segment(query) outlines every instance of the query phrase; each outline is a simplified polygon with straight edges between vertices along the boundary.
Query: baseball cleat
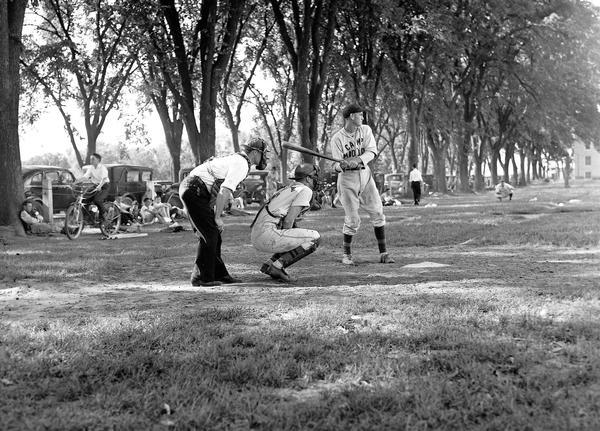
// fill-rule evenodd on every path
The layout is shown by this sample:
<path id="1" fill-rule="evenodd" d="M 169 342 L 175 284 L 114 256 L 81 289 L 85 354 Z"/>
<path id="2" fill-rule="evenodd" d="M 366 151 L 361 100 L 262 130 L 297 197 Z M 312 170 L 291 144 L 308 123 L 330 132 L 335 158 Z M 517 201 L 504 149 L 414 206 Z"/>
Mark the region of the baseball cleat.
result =
<path id="1" fill-rule="evenodd" d="M 381 253 L 380 258 L 380 263 L 388 264 L 395 263 L 395 260 L 387 253 Z"/>
<path id="2" fill-rule="evenodd" d="M 346 254 L 344 254 L 342 259 L 342 263 L 345 265 L 355 265 L 355 263 L 352 257 L 352 255 Z"/>
<path id="3" fill-rule="evenodd" d="M 290 277 L 283 268 L 279 268 L 275 267 L 272 263 L 266 263 L 262 265 L 260 271 L 263 273 L 271 276 L 272 278 L 286 282 L 292 281 Z"/>

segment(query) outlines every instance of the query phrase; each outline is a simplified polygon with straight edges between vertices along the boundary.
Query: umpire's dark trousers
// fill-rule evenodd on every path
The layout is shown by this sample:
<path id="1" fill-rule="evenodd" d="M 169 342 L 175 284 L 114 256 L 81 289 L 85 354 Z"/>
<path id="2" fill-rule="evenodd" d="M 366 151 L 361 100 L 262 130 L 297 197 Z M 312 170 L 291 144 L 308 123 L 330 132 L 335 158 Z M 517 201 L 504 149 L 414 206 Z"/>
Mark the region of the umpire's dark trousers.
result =
<path id="1" fill-rule="evenodd" d="M 195 263 L 199 271 L 199 281 L 197 276 L 192 275 L 198 281 L 205 282 L 209 282 L 222 279 L 229 274 L 221 257 L 221 235 L 215 222 L 215 218 L 214 211 L 211 205 L 211 198 L 210 193 L 203 181 L 197 177 L 191 177 L 187 176 L 182 182 L 180 189 L 180 197 L 187 209 L 190 220 L 203 237 L 199 239 Z"/>
<path id="2" fill-rule="evenodd" d="M 414 200 L 414 204 L 417 205 L 419 204 L 421 195 L 421 182 L 419 181 L 412 181 L 411 184 L 411 188 L 413 192 Z"/>

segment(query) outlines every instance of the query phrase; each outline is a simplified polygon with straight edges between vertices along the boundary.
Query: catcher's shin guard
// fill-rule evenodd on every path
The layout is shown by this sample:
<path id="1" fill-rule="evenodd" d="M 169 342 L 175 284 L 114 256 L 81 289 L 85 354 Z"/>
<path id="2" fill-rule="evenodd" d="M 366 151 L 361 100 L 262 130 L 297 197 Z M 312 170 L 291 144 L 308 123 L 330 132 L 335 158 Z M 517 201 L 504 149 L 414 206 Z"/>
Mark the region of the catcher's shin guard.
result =
<path id="1" fill-rule="evenodd" d="M 298 261 L 307 256 L 316 250 L 320 242 L 320 238 L 310 242 L 297 247 L 296 248 L 285 253 L 281 254 L 278 260 L 282 263 L 283 268 L 288 267 Z"/>

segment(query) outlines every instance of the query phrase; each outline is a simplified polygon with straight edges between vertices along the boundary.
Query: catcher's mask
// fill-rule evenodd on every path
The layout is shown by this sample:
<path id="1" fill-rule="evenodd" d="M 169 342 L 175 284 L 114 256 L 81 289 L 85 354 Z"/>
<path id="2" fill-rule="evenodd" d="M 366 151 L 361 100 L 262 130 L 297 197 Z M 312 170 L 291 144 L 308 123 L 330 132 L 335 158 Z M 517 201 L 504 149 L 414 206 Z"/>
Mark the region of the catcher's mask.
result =
<path id="1" fill-rule="evenodd" d="M 319 166 L 307 163 L 302 163 L 296 167 L 294 172 L 294 176 L 289 179 L 300 180 L 308 177 L 312 179 L 312 188 L 316 192 L 318 188 L 321 185 L 319 181 L 319 173 L 320 171 Z"/>
<path id="2" fill-rule="evenodd" d="M 267 167 L 268 157 L 267 151 L 269 151 L 267 147 L 267 143 L 261 138 L 254 138 L 242 145 L 242 148 L 247 154 L 252 151 L 259 151 L 261 154 L 261 158 L 259 162 L 255 167 L 259 170 L 263 170 Z"/>

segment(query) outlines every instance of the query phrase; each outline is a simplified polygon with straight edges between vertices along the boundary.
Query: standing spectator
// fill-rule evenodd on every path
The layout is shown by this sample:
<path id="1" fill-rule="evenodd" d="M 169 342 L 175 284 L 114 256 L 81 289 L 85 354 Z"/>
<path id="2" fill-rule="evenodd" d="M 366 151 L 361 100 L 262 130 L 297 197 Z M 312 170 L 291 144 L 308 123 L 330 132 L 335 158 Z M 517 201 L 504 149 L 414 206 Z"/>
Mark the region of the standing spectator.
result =
<path id="1" fill-rule="evenodd" d="M 103 223 L 105 216 L 105 210 L 103 204 L 107 197 L 109 192 L 109 187 L 110 181 L 108 177 L 108 169 L 101 163 L 102 157 L 97 153 L 93 153 L 90 157 L 91 165 L 89 165 L 83 175 L 77 180 L 80 182 L 87 180 L 95 185 L 93 201 L 98 208 L 100 217 L 100 222 Z"/>
<path id="2" fill-rule="evenodd" d="M 502 179 L 500 183 L 495 186 L 495 194 L 499 201 L 502 201 L 502 199 L 508 197 L 510 201 L 511 199 L 512 201 L 514 187 L 507 183 Z"/>
<path id="3" fill-rule="evenodd" d="M 421 196 L 421 184 L 423 181 L 420 171 L 417 168 L 417 164 L 415 163 L 409 175 L 409 180 L 413 194 L 414 200 L 414 205 L 419 205 Z"/>
<path id="4" fill-rule="evenodd" d="M 54 230 L 50 224 L 44 222 L 44 218 L 38 211 L 34 209 L 31 201 L 25 201 L 22 206 L 22 209 L 20 213 L 20 219 L 26 232 L 26 233 L 37 234 L 45 234 L 50 233 Z"/>
<path id="5" fill-rule="evenodd" d="M 196 286 L 217 286 L 223 283 L 236 283 L 242 281 L 230 275 L 221 257 L 221 235 L 225 226 L 221 216 L 226 205 L 232 198 L 233 191 L 248 176 L 251 165 L 256 165 L 257 169 L 265 169 L 268 159 L 266 142 L 260 138 L 255 138 L 242 145 L 242 151 L 228 156 L 211 158 L 192 170 L 189 176 L 184 179 L 180 185 L 179 194 L 192 224 L 198 232 L 199 239 L 196 257 L 191 277 L 191 285 Z"/>
<path id="6" fill-rule="evenodd" d="M 353 103 L 344 108 L 342 113 L 344 120 L 344 127 L 334 134 L 331 141 L 332 154 L 335 159 L 344 159 L 339 163 L 335 163 L 334 168 L 339 173 L 337 181 L 340 199 L 345 213 L 343 229 L 343 250 L 342 263 L 346 265 L 355 265 L 351 251 L 351 243 L 360 226 L 359 208 L 366 210 L 369 215 L 377 241 L 380 255 L 380 263 L 394 263 L 393 259 L 386 250 L 385 227 L 385 216 L 383 212 L 383 205 L 368 163 L 374 159 L 377 153 L 377 148 L 371 128 L 367 125 L 362 125 L 363 115 L 363 108 Z"/>

